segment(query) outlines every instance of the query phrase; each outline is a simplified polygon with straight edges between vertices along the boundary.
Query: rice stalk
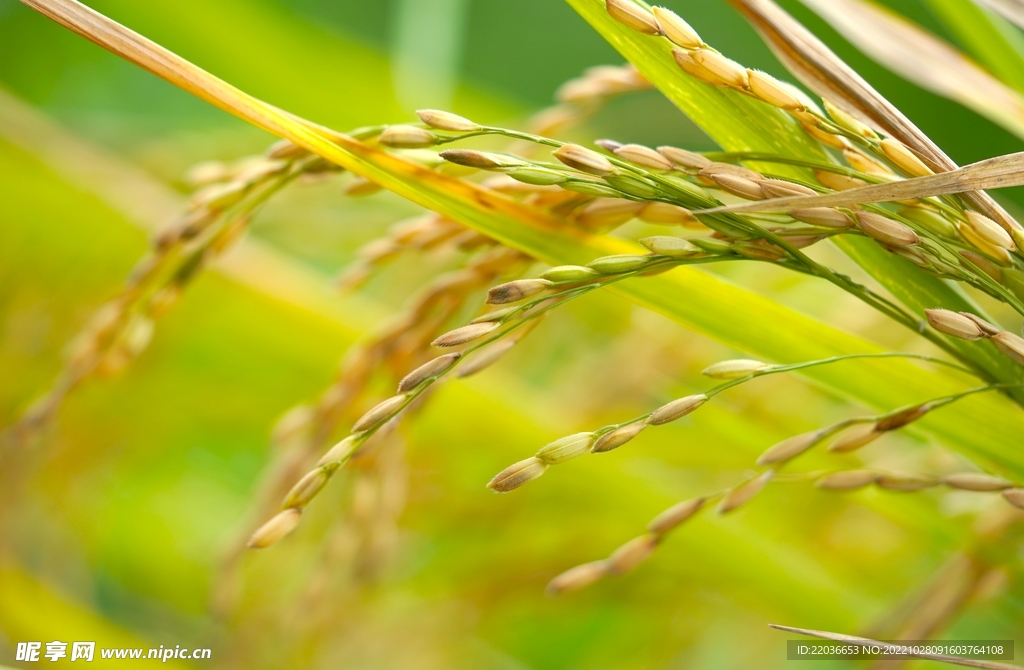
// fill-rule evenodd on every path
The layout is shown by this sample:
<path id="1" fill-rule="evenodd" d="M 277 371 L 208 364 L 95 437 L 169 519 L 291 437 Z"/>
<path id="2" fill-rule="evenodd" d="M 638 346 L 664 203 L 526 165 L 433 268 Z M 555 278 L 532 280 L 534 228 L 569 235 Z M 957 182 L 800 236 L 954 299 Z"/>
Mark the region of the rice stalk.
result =
<path id="1" fill-rule="evenodd" d="M 593 431 L 566 436 L 544 446 L 529 460 L 547 466 L 561 464 L 587 453 L 605 453 L 625 445 L 647 427 L 664 425 L 690 414 L 722 392 L 765 376 L 864 358 L 912 358 L 943 365 L 956 365 L 942 360 L 916 354 L 885 353 L 853 355 L 789 365 L 770 365 L 759 361 L 739 360 L 723 361 L 705 369 L 704 374 L 714 379 L 728 380 L 701 393 L 674 400 L 652 411 L 617 424 L 606 425 Z M 829 447 L 831 451 L 851 451 L 887 432 L 897 430 L 919 419 L 929 412 L 976 393 L 999 390 L 1000 386 L 984 386 L 873 416 L 857 417 L 789 439 L 768 449 L 757 461 L 757 465 L 774 465 L 784 463 L 833 436 L 852 427 L 864 426 L 870 437 L 853 443 L 844 437 Z M 528 478 L 514 477 L 528 461 L 521 461 L 498 473 L 487 485 L 498 493 L 506 493 L 542 476 L 548 467 L 536 468 Z"/>
<path id="2" fill-rule="evenodd" d="M 767 468 L 746 478 L 737 485 L 698 497 L 681 501 L 661 512 L 647 525 L 647 532 L 624 544 L 607 558 L 573 567 L 553 578 L 547 586 L 548 595 L 558 595 L 588 587 L 607 577 L 622 575 L 631 570 L 650 557 L 666 537 L 708 507 L 709 503 L 718 502 L 718 514 L 727 514 L 746 504 L 763 490 L 771 481 L 784 479 L 778 473 L 779 465 L 773 464 Z M 817 488 L 827 491 L 847 492 L 873 485 L 883 490 L 902 492 L 915 492 L 943 485 L 950 489 L 986 493 L 1018 491 L 1010 481 L 984 473 L 972 472 L 955 473 L 941 477 L 927 474 L 873 470 L 840 470 L 824 473 L 815 472 L 790 475 L 785 480 L 790 482 L 812 480 Z M 543 470 L 537 457 L 530 460 L 538 469 L 518 485 L 537 477 Z M 904 636 L 924 639 L 925 634 Z"/>
<path id="3" fill-rule="evenodd" d="M 263 156 L 241 161 L 232 166 L 211 162 L 191 172 L 190 181 L 199 188 L 190 201 L 189 209 L 155 237 L 149 253 L 136 264 L 119 293 L 96 311 L 89 322 L 68 346 L 64 367 L 48 391 L 34 403 L 10 430 L 21 441 L 29 439 L 53 417 L 68 394 L 94 375 L 110 376 L 119 373 L 146 349 L 153 336 L 155 321 L 171 310 L 200 272 L 244 235 L 256 210 L 274 195 L 301 175 L 317 168 L 323 161 L 305 152 L 286 151 L 276 144 Z"/>
<path id="4" fill-rule="evenodd" d="M 1024 29 L 1024 8 L 1015 0 L 979 0 L 979 2 L 997 12 L 1020 27 Z"/>

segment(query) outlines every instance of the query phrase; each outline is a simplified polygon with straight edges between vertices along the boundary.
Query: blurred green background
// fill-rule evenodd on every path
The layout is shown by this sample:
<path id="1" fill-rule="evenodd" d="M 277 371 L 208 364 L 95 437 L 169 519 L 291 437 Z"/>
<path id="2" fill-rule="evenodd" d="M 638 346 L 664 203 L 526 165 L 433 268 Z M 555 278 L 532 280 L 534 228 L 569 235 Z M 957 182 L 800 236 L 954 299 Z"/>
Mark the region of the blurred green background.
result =
<path id="1" fill-rule="evenodd" d="M 0 496 L 0 664 L 12 665 L 17 641 L 94 640 L 101 646 L 210 647 L 213 658 L 195 666 L 225 668 L 783 668 L 787 635 L 767 631 L 767 622 L 854 633 L 886 620 L 969 542 L 976 497 L 824 494 L 805 484 L 779 484 L 734 517 L 702 517 L 670 539 L 649 562 L 630 575 L 557 600 L 542 594 L 547 580 L 572 565 L 605 556 L 668 504 L 737 482 L 763 447 L 855 409 L 795 379 L 774 378 L 740 389 L 677 425 L 647 433 L 624 450 L 567 464 L 514 495 L 496 496 L 483 486 L 494 473 L 555 437 L 628 417 L 705 385 L 698 370 L 732 352 L 610 296 L 593 296 L 556 315 L 499 366 L 471 380 L 446 385 L 403 431 L 405 465 L 396 470 L 405 505 L 391 528 L 366 529 L 348 521 L 354 478 L 338 477 L 294 536 L 274 549 L 247 556 L 231 585 L 237 595 L 231 607 L 211 609 L 213 595 L 225 587 L 221 559 L 248 521 L 261 473 L 273 457 L 268 434 L 278 416 L 326 387 L 347 348 L 379 327 L 426 278 L 455 262 L 445 256 L 395 264 L 355 296 L 331 293 L 329 277 L 353 259 L 356 249 L 417 209 L 387 194 L 348 200 L 334 181 L 295 185 L 259 214 L 250 237 L 269 246 L 302 280 L 276 293 L 229 272 L 206 272 L 159 328 L 151 348 L 121 376 L 90 382 L 70 397 L 54 426 L 32 447 L 26 472 Z M 12 0 L 0 0 L 0 126 L 0 426 L 10 425 L 60 370 L 62 347 L 120 284 L 147 244 L 143 213 L 170 206 L 185 192 L 181 176 L 194 162 L 259 154 L 272 139 L 90 44 Z M 334 128 L 408 120 L 418 107 L 443 107 L 488 123 L 515 125 L 550 102 L 557 86 L 589 66 L 622 61 L 568 6 L 557 0 L 184 0 L 148 3 L 96 0 L 96 8 L 258 97 Z M 1021 141 L 957 104 L 935 97 L 867 60 L 796 2 L 783 2 L 962 164 L 1024 148 Z M 620 98 L 572 136 L 712 149 L 711 142 L 657 92 Z M 792 305 L 897 347 L 919 344 L 827 287 L 773 269 L 736 267 L 723 274 Z M 672 0 L 665 3 L 692 22 L 709 44 L 747 65 L 786 75 L 754 32 L 721 0 Z M 1024 588 L 1014 581 L 990 600 L 967 604 L 944 635 L 958 639 L 1021 638 Z M 953 457 L 907 435 L 858 459 L 943 466 Z M 952 37 L 918 0 L 886 2 L 953 42 Z M 360 547 L 385 530 L 396 538 L 369 569 L 360 566 Z M 851 665 L 804 662 L 809 669 Z"/>

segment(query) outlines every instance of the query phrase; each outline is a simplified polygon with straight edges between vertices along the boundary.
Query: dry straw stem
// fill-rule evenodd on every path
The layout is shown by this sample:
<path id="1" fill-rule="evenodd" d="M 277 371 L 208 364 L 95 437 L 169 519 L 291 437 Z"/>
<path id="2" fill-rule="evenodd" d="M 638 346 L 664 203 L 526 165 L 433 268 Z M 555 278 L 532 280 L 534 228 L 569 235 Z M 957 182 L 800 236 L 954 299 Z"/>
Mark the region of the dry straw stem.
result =
<path id="1" fill-rule="evenodd" d="M 1020 135 L 1024 132 L 1024 97 L 950 45 L 895 13 L 861 0 L 809 0 L 808 4 L 852 42 L 882 64 L 912 81 L 938 94 L 957 101 Z"/>
<path id="2" fill-rule="evenodd" d="M 779 625 L 769 623 L 769 627 L 778 630 L 847 644 L 860 647 L 876 647 L 885 648 L 889 643 L 871 639 L 830 632 Z M 931 660 L 949 664 L 982 669 L 983 670 L 1020 670 L 1019 666 L 991 661 L 965 658 L 941 654 L 921 653 L 915 653 L 908 651 L 907 656 L 915 658 Z"/>
<path id="3" fill-rule="evenodd" d="M 848 207 L 870 203 L 909 200 L 945 195 L 967 193 L 974 190 L 1005 188 L 1024 184 L 1024 153 L 1015 153 L 988 159 L 948 172 L 898 181 L 869 185 L 840 192 L 813 196 L 792 197 L 714 208 L 699 213 L 750 212 L 777 212 L 810 207 Z M 1004 230 L 1011 231 L 1019 226 L 999 223 Z"/>
<path id="4" fill-rule="evenodd" d="M 900 141 L 924 160 L 928 167 L 937 172 L 956 171 L 957 165 L 901 112 L 878 92 L 813 34 L 771 0 L 730 0 L 756 28 L 790 72 L 815 93 L 872 127 Z M 1008 229 L 1019 226 L 999 205 L 980 189 L 1001 187 L 979 183 L 956 186 L 975 207 Z"/>
<path id="5" fill-rule="evenodd" d="M 979 0 L 980 3 L 988 7 L 1001 15 L 1024 30 L 1024 6 L 1017 0 Z"/>

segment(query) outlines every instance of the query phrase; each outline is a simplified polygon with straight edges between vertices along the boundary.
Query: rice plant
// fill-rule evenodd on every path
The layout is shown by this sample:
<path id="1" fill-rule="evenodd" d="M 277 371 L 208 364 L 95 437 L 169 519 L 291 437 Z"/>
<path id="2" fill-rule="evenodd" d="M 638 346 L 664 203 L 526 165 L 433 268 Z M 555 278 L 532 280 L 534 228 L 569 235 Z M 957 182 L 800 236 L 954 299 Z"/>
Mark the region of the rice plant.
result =
<path id="1" fill-rule="evenodd" d="M 477 484 L 508 496 L 487 498 L 493 510 L 539 486 L 556 491 L 577 469 L 613 478 L 618 458 L 661 432 L 685 443 L 705 414 L 720 440 L 746 419 L 730 416 L 730 396 L 750 399 L 805 386 L 836 401 L 828 411 L 805 407 L 799 395 L 776 420 L 793 431 L 782 435 L 748 426 L 756 452 L 740 470 L 686 480 L 673 504 L 596 554 L 570 557 L 544 576 L 546 594 L 572 600 L 636 571 L 614 598 L 630 593 L 682 533 L 700 540 L 702 518 L 722 514 L 725 527 L 756 509 L 795 511 L 783 498 L 861 492 L 848 504 L 920 528 L 950 559 L 932 580 L 893 595 L 889 614 L 855 622 L 861 640 L 942 638 L 957 619 L 979 639 L 1019 631 L 1019 564 L 1024 485 L 1024 336 L 1024 230 L 995 190 L 1024 185 L 1024 154 L 1005 154 L 960 167 L 902 112 L 773 0 L 731 0 L 793 76 L 786 81 L 714 49 L 680 13 L 632 0 L 566 0 L 626 60 L 623 65 L 593 67 L 557 90 L 557 102 L 515 128 L 438 109 L 408 110 L 408 122 L 338 130 L 263 102 L 74 0 L 22 0 L 26 5 L 123 58 L 278 138 L 261 156 L 198 165 L 186 176 L 193 193 L 113 297 L 95 312 L 68 348 L 63 366 L 47 390 L 7 429 L 4 449 L 8 481 L 29 470 L 22 454 L 41 447 L 70 394 L 131 366 L 160 334 L 160 320 L 186 303 L 195 280 L 246 246 L 245 235 L 264 209 L 303 182 L 336 181 L 347 198 L 373 197 L 385 189 L 423 210 L 365 244 L 336 280 L 336 288 L 351 295 L 393 267 L 414 269 L 425 253 L 455 259 L 422 282 L 397 315 L 349 349 L 335 378 L 312 400 L 297 399 L 272 430 L 273 453 L 244 525 L 229 544 L 211 592 L 217 613 L 239 613 L 253 581 L 250 549 L 259 549 L 263 576 L 287 573 L 289 607 L 320 606 L 331 593 L 332 568 L 347 557 L 362 577 L 382 569 L 397 546 L 407 425 L 427 421 L 448 383 L 525 359 L 548 326 L 607 294 L 727 347 L 732 355 L 685 354 L 693 366 L 664 363 L 680 394 L 646 391 L 627 403 L 640 411 L 517 446 L 518 458 Z M 1013 3 L 937 3 L 956 25 L 992 31 L 982 65 L 901 16 L 861 0 L 805 3 L 881 64 L 1024 137 L 1024 91 L 1010 62 L 1024 57 Z M 636 143 L 625 137 L 578 139 L 604 106 L 654 89 L 716 142 L 718 150 Z M 481 425 L 482 417 L 448 404 L 431 447 L 452 463 L 480 444 L 461 425 Z M 782 276 L 856 315 L 853 321 L 819 303 L 805 311 L 757 285 Z M 607 379 L 628 378 L 631 356 L 661 363 L 660 320 L 632 340 Z M 274 555 L 300 539 L 324 550 L 320 564 L 276 563 Z M 571 490 L 558 504 L 584 507 L 602 492 L 603 480 Z M 540 536 L 564 530 L 558 508 L 531 521 Z M 946 525 L 938 512 L 952 504 L 969 510 L 970 528 Z M 766 621 L 792 631 L 823 628 L 817 621 Z M 560 356 L 599 346 L 579 335 Z M 587 396 L 585 375 L 559 392 Z M 545 407 L 567 426 L 570 403 Z M 1009 601 L 988 611 L 973 604 L 1002 598 Z M 843 534 L 843 518 L 820 522 Z M 979 659 L 973 667 L 1012 667 Z M 941 76 L 920 61 L 943 63 Z M 299 635 L 316 637 L 316 620 Z M 303 521 L 326 507 L 309 529 Z"/>

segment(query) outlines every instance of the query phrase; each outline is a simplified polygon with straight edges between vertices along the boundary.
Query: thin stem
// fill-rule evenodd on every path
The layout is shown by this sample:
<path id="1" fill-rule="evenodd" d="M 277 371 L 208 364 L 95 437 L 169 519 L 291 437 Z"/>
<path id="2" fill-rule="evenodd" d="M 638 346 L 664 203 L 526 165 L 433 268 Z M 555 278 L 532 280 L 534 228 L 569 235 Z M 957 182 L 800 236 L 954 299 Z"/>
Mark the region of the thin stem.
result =
<path id="1" fill-rule="evenodd" d="M 883 352 L 881 353 L 860 353 L 841 355 L 828 358 L 783 365 L 774 365 L 737 379 L 728 381 L 703 392 L 708 400 L 725 391 L 760 377 L 810 368 L 856 359 L 876 359 L 895 358 L 916 359 L 948 367 L 981 379 L 976 371 L 953 362 L 923 354 L 896 352 Z M 967 391 L 929 401 L 940 406 L 977 392 L 1024 385 L 1024 384 L 993 384 L 974 388 Z M 873 417 L 864 417 L 846 420 L 832 426 L 837 430 L 852 424 L 878 420 L 903 411 L 908 408 L 900 408 L 896 410 Z M 618 424 L 614 424 L 603 427 L 593 432 L 600 435 L 647 419 L 655 413 L 652 411 Z"/>

